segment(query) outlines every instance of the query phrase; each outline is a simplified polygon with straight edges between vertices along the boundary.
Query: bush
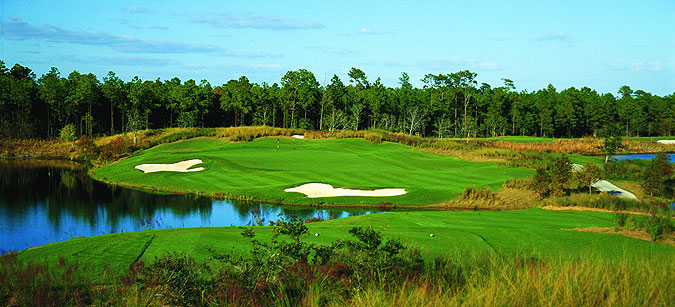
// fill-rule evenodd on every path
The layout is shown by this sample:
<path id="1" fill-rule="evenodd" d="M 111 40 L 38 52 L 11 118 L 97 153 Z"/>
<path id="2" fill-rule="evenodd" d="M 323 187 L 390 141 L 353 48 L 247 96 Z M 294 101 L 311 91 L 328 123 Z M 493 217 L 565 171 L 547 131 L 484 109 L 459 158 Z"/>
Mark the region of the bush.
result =
<path id="1" fill-rule="evenodd" d="M 122 156 L 130 153 L 133 149 L 133 147 L 130 140 L 125 137 L 118 136 L 114 139 L 101 147 L 101 151 L 99 157 L 101 160 L 108 161 L 116 160 L 118 158 Z"/>
<path id="2" fill-rule="evenodd" d="M 76 140 L 76 130 L 74 125 L 72 124 L 67 124 L 67 125 L 63 127 L 60 131 L 59 136 L 59 140 L 62 142 L 72 142 Z"/>
<path id="3" fill-rule="evenodd" d="M 202 265 L 196 263 L 193 258 L 183 253 L 171 252 L 160 258 L 155 258 L 155 261 L 149 266 L 144 268 L 140 276 L 142 283 L 150 287 L 155 287 L 159 288 L 159 292 L 164 296 L 169 304 L 174 305 L 186 305 L 191 306 L 204 305 L 205 301 L 204 292 L 213 286 L 213 282 L 203 277 L 212 275 L 206 266 Z"/>
<path id="4" fill-rule="evenodd" d="M 497 201 L 497 195 L 491 191 L 490 191 L 489 187 L 483 187 L 478 190 L 471 186 L 465 189 L 462 193 L 461 198 L 465 200 L 472 200 L 493 201 Z"/>
<path id="5" fill-rule="evenodd" d="M 649 235 L 651 240 L 655 241 L 663 234 L 672 233 L 675 229 L 675 228 L 669 215 L 667 214 L 659 214 L 653 213 L 649 216 L 635 219 L 634 222 L 637 227 L 645 230 Z"/>
<path id="6" fill-rule="evenodd" d="M 615 213 L 614 216 L 615 228 L 618 229 L 625 227 L 629 216 L 629 214 L 625 213 Z"/>
<path id="7" fill-rule="evenodd" d="M 300 129 L 309 130 L 313 130 L 314 128 L 311 120 L 307 118 L 301 118 L 299 121 L 299 127 Z"/>

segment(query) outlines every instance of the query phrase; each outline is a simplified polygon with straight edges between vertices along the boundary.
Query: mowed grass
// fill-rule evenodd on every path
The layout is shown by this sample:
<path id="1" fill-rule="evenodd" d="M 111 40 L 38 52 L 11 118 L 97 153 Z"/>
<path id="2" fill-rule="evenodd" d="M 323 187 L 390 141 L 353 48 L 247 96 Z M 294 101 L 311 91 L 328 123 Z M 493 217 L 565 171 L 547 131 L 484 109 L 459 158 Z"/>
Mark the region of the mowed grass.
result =
<path id="1" fill-rule="evenodd" d="M 399 238 L 404 242 L 422 249 L 428 258 L 438 254 L 459 255 L 494 253 L 506 256 L 518 254 L 522 256 L 555 259 L 577 258 L 591 256 L 607 259 L 638 259 L 652 257 L 672 257 L 675 247 L 661 243 L 649 242 L 617 235 L 572 231 L 575 227 L 613 227 L 613 215 L 609 213 L 564 211 L 548 211 L 540 209 L 528 209 L 508 211 L 426 211 L 379 213 L 308 224 L 310 234 L 303 237 L 304 241 L 319 244 L 329 244 L 339 239 L 352 239 L 348 232 L 353 227 L 370 227 L 381 232 L 385 238 Z M 211 255 L 207 248 L 222 252 L 244 253 L 250 246 L 249 240 L 240 235 L 241 231 L 238 227 L 209 227 L 200 228 L 153 230 L 105 235 L 69 240 L 18 253 L 19 260 L 40 262 L 46 260 L 54 262 L 61 256 L 69 260 L 76 260 L 96 273 L 101 273 L 104 266 L 121 271 L 125 269 L 142 254 L 141 261 L 149 262 L 170 252 L 185 252 L 201 262 L 209 261 Z M 254 227 L 258 239 L 266 243 L 271 234 L 272 227 Z"/>
<path id="2" fill-rule="evenodd" d="M 499 167 L 493 162 L 468 162 L 452 157 L 417 151 L 408 146 L 391 143 L 374 144 L 358 139 L 301 140 L 280 137 L 277 150 L 277 138 L 264 138 L 249 142 L 234 143 L 212 138 L 197 138 L 153 147 L 122 161 L 96 170 L 94 176 L 105 181 L 124 184 L 148 189 L 183 192 L 259 200 L 280 203 L 307 204 L 372 205 L 384 202 L 405 206 L 418 206 L 438 204 L 453 198 L 470 186 L 481 187 L 486 186 L 496 191 L 508 178 L 529 176 L 534 173 L 532 169 Z M 340 197 L 311 199 L 302 194 L 284 192 L 284 189 L 312 182 L 332 184 L 335 188 L 376 189 L 385 188 L 405 188 L 408 194 L 392 197 Z M 173 163 L 189 159 L 201 159 L 204 163 L 193 167 L 205 167 L 204 171 L 188 173 L 158 172 L 145 174 L 133 167 L 146 163 Z"/>

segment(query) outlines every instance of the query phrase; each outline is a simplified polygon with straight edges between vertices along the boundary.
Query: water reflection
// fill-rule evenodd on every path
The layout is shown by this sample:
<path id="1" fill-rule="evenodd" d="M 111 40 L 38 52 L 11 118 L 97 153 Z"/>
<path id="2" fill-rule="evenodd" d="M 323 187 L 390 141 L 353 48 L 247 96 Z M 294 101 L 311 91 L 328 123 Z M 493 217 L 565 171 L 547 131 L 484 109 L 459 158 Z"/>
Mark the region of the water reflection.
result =
<path id="1" fill-rule="evenodd" d="M 624 154 L 620 155 L 616 155 L 612 156 L 612 159 L 616 161 L 627 160 L 632 160 L 636 159 L 641 160 L 651 160 L 655 158 L 657 154 Z M 675 153 L 669 153 L 671 154 L 667 154 L 668 160 L 670 162 L 675 162 Z"/>
<path id="2" fill-rule="evenodd" d="M 330 219 L 371 212 L 361 209 L 344 210 L 340 209 L 321 210 L 305 207 L 281 207 L 272 205 L 213 200 L 209 198 L 180 195 L 160 195 L 126 188 L 112 187 L 91 179 L 86 173 L 86 169 L 76 163 L 35 161 L 9 161 L 0 163 L 0 252 L 18 250 L 77 237 L 148 229 L 213 226 L 233 226 L 257 224 L 268 225 L 270 221 L 276 221 L 279 216 L 297 216 L 304 219 L 315 217 Z"/>

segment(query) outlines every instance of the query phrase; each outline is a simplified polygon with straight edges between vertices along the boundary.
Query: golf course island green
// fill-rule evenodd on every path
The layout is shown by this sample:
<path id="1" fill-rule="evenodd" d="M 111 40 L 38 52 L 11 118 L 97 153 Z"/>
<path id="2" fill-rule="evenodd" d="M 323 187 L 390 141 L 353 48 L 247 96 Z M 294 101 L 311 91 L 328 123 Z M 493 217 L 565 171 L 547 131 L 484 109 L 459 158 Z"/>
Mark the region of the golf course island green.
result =
<path id="1" fill-rule="evenodd" d="M 530 169 L 497 166 L 495 162 L 469 162 L 453 157 L 418 151 L 408 146 L 392 143 L 374 144 L 358 139 L 303 140 L 291 138 L 263 138 L 248 142 L 235 143 L 213 138 L 196 138 L 157 146 L 140 152 L 129 158 L 95 170 L 92 176 L 108 183 L 156 191 L 185 193 L 286 204 L 352 206 L 369 206 L 387 202 L 399 207 L 433 206 L 451 200 L 469 186 L 482 187 L 486 186 L 497 191 L 508 178 L 522 178 L 535 173 Z M 373 190 L 384 189 L 405 189 L 404 195 L 375 197 L 363 196 L 319 197 L 312 198 L 300 193 L 283 191 L 310 183 L 330 184 L 336 189 Z M 145 164 L 170 164 L 197 159 L 203 161 L 181 172 L 157 171 L 147 173 L 135 167 Z M 204 168 L 199 171 L 188 171 L 196 168 Z"/>

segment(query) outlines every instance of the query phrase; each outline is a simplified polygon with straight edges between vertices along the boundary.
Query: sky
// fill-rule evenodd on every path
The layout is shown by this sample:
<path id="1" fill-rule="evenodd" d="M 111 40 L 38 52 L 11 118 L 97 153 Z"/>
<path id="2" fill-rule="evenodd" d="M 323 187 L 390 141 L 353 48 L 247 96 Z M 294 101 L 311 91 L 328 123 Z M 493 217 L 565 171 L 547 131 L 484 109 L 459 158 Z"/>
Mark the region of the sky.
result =
<path id="1" fill-rule="evenodd" d="M 675 94 L 675 0 L 631 1 L 614 0 L 582 1 L 311 1 L 57 1 L 2 0 L 0 4 L 0 58 L 10 67 L 17 63 L 32 68 L 38 77 L 56 66 L 64 77 L 74 70 L 84 73 L 92 72 L 101 80 L 110 70 L 128 82 L 135 76 L 145 80 L 180 78 L 184 81 L 205 79 L 215 86 L 244 75 L 254 82 L 278 83 L 288 70 L 309 69 L 323 85 L 335 74 L 348 84 L 347 72 L 353 67 L 363 70 L 372 83 L 379 77 L 386 86 L 398 87 L 402 71 L 408 73 L 414 86 L 421 87 L 424 74 L 444 74 L 465 70 L 476 72 L 479 84 L 485 82 L 495 87 L 503 85 L 502 78 L 513 79 L 517 90 L 537 91 L 551 84 L 559 90 L 587 86 L 600 92 L 616 94 L 620 86 L 625 85 L 658 95 Z"/>

